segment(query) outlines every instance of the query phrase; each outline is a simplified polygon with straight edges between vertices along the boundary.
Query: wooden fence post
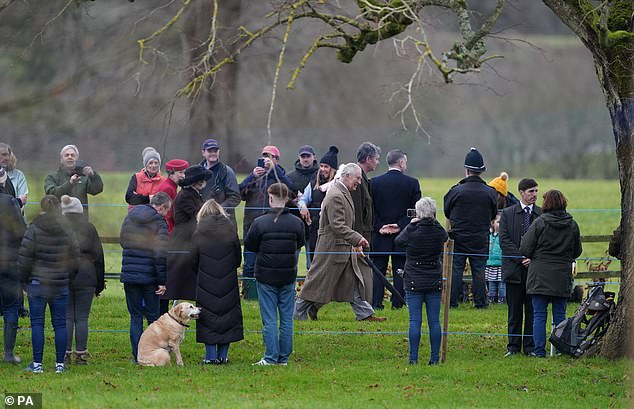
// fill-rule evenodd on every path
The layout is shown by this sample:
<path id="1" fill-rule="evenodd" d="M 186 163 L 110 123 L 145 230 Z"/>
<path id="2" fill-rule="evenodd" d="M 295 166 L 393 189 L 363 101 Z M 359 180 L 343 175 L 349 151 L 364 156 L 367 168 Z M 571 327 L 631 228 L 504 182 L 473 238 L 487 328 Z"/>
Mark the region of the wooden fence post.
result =
<path id="1" fill-rule="evenodd" d="M 443 272 L 444 284 L 442 297 L 443 307 L 442 343 L 441 346 L 441 361 L 443 364 L 446 360 L 447 344 L 447 338 L 448 327 L 451 296 L 452 269 L 453 259 L 454 241 L 450 238 L 445 244 L 444 248 L 443 265 Z"/>

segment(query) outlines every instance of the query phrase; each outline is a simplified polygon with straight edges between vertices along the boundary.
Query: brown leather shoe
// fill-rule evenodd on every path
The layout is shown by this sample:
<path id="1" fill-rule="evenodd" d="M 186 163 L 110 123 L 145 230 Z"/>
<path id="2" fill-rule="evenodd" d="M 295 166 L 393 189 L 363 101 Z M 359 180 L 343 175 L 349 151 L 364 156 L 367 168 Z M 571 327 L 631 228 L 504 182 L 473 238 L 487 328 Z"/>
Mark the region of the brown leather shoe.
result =
<path id="1" fill-rule="evenodd" d="M 383 322 L 387 320 L 387 317 L 380 317 L 370 316 L 365 318 L 361 321 L 379 322 Z"/>

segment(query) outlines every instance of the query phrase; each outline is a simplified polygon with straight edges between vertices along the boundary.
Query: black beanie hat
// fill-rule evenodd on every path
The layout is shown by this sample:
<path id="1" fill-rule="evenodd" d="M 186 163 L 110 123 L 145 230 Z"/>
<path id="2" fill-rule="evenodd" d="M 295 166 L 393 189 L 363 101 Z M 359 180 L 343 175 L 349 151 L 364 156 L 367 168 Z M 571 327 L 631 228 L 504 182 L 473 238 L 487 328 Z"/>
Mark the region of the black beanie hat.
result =
<path id="1" fill-rule="evenodd" d="M 339 151 L 337 147 L 335 146 L 331 146 L 328 151 L 324 155 L 319 162 L 320 164 L 323 163 L 328 165 L 332 168 L 337 169 L 338 167 L 338 161 L 337 154 Z"/>
<path id="2" fill-rule="evenodd" d="M 485 168 L 483 158 L 479 151 L 474 147 L 472 147 L 466 156 L 465 159 L 464 167 L 474 172 L 479 173 L 483 172 L 487 169 Z"/>

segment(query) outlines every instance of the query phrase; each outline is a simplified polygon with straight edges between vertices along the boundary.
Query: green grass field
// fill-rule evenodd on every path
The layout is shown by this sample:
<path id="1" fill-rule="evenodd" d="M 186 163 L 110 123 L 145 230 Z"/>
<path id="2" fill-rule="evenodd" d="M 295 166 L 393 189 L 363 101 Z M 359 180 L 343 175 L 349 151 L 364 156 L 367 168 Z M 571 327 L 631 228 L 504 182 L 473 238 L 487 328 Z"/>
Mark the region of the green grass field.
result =
<path id="1" fill-rule="evenodd" d="M 499 304 L 481 312 L 463 304 L 450 315 L 447 362 L 437 367 L 423 365 L 429 353 L 427 334 L 422 336 L 420 366 L 408 366 L 407 311 L 386 309 L 380 313 L 389 319 L 383 323 L 356 322 L 348 304 L 329 304 L 320 311 L 320 321 L 295 324 L 294 352 L 288 367 L 252 367 L 264 351 L 257 302 L 243 301 L 245 340 L 230 346 L 230 365 L 218 367 L 201 367 L 205 346 L 195 343 L 195 333 L 188 332 L 182 346 L 185 367 L 143 368 L 132 364 L 127 330 L 129 321 L 121 284 L 109 280 L 107 290 L 94 303 L 90 324 L 90 364 L 85 367 L 72 367 L 64 374 L 54 374 L 53 335 L 48 323 L 43 375 L 23 372 L 31 353 L 28 320 L 21 320 L 16 351 L 26 362 L 18 367 L 0 364 L 3 392 L 42 392 L 44 408 L 197 407 L 296 408 L 390 408 L 394 407 L 509 408 L 560 408 L 627 407 L 630 401 L 627 372 L 631 364 L 625 360 L 614 362 L 598 359 L 574 360 L 564 356 L 533 360 L 522 355 L 504 359 L 506 308 Z M 618 223 L 619 211 L 591 211 L 574 209 L 618 209 L 619 190 L 617 182 L 579 182 L 546 180 L 540 186 L 542 192 L 557 186 L 570 198 L 569 208 L 581 227 L 582 234 L 609 234 Z M 103 236 L 116 236 L 126 211 L 125 206 L 91 208 L 91 217 Z M 123 193 L 130 174 L 105 174 L 106 191 L 90 201 L 94 204 L 123 204 Z M 455 180 L 422 180 L 423 194 L 433 197 L 441 207 L 443 194 Z M 118 247 L 111 246 L 108 253 L 108 269 L 118 271 Z M 601 257 L 607 243 L 585 247 L 584 256 Z M 574 312 L 575 306 L 569 305 L 568 316 Z M 31 181 L 31 192 L 38 190 Z M 31 204 L 29 214 L 37 207 Z M 40 199 L 32 193 L 31 200 Z"/>

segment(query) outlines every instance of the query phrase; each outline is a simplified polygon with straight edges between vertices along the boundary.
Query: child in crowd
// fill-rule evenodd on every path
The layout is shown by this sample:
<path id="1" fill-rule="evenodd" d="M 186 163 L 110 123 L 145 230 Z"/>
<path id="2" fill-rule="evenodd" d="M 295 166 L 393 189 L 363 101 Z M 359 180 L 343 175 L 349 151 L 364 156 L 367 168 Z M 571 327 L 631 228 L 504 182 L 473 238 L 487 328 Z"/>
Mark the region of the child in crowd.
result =
<path id="1" fill-rule="evenodd" d="M 505 287 L 505 283 L 501 277 L 502 253 L 499 242 L 499 234 L 500 213 L 498 213 L 496 217 L 491 223 L 489 238 L 489 256 L 486 264 L 485 273 L 485 277 L 487 282 L 489 303 L 504 303 L 506 294 Z"/>

